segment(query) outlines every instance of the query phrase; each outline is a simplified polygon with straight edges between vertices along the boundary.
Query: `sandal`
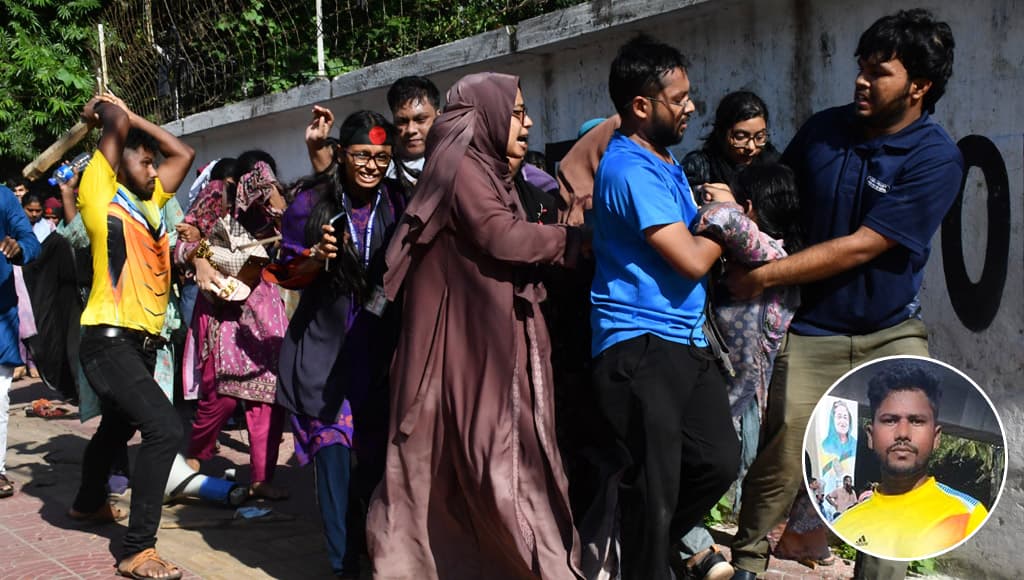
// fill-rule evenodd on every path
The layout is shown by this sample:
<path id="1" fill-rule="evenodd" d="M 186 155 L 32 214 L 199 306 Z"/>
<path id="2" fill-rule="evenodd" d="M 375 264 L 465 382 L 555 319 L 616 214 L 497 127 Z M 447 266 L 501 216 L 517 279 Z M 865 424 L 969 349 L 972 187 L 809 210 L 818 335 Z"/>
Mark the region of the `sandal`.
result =
<path id="1" fill-rule="evenodd" d="M 712 545 L 706 555 L 698 561 L 691 565 L 685 566 L 684 578 L 695 580 L 726 580 L 731 579 L 734 573 L 734 569 L 721 552 L 717 545 Z"/>
<path id="2" fill-rule="evenodd" d="M 830 555 L 824 558 L 816 559 L 815 561 L 816 565 L 821 566 L 831 566 L 835 564 L 837 560 L 835 555 L 830 554 Z"/>
<path id="3" fill-rule="evenodd" d="M 119 507 L 112 503 L 109 503 L 93 512 L 79 512 L 73 508 L 69 509 L 67 513 L 68 517 L 78 522 L 87 523 L 104 524 L 117 522 L 126 519 L 129 515 L 128 510 Z"/>
<path id="4" fill-rule="evenodd" d="M 160 558 L 157 554 L 155 548 L 148 548 L 131 556 L 123 559 L 117 564 L 117 573 L 122 576 L 139 580 L 148 580 L 152 579 L 169 580 L 179 580 L 182 576 L 182 572 L 178 567 Z M 155 563 L 162 567 L 169 574 L 165 576 L 144 575 L 139 573 L 137 569 L 150 562 Z"/>
<path id="5" fill-rule="evenodd" d="M 830 554 L 830 555 L 824 558 L 814 558 L 810 557 L 796 558 L 783 558 L 797 561 L 799 563 L 813 570 L 820 566 L 823 567 L 833 566 L 836 562 L 836 557 Z"/>
<path id="6" fill-rule="evenodd" d="M 70 410 L 64 407 L 58 406 L 46 399 L 38 399 L 33 401 L 31 407 L 25 409 L 27 416 L 32 416 L 44 418 L 56 418 L 63 417 L 69 414 Z"/>
<path id="7" fill-rule="evenodd" d="M 4 474 L 0 472 L 0 498 L 4 498 L 12 496 L 14 493 L 14 485 L 12 481 Z"/>
<path id="8" fill-rule="evenodd" d="M 253 497 L 265 499 L 273 501 L 280 500 L 285 500 L 289 498 L 289 493 L 286 488 L 274 486 L 266 482 L 256 482 L 250 485 L 249 496 Z"/>

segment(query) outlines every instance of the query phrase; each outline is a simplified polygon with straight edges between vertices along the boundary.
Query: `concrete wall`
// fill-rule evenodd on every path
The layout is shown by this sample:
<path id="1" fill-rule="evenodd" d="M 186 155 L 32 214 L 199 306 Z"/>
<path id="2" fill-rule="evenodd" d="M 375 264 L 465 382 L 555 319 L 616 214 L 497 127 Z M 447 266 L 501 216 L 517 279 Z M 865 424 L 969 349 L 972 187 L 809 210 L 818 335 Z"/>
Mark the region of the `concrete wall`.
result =
<path id="1" fill-rule="evenodd" d="M 1024 552 L 1017 547 L 1024 534 L 1024 394 L 1017 390 L 1024 374 L 1024 147 L 1024 30 L 1024 3 L 1015 0 L 921 1 L 755 0 L 649 1 L 594 2 L 521 23 L 514 31 L 496 31 L 283 93 L 201 114 L 168 125 L 197 149 L 201 161 L 255 147 L 267 149 L 278 159 L 283 179 L 299 178 L 308 168 L 302 139 L 309 108 L 316 102 L 331 107 L 339 118 L 356 109 L 371 108 L 386 112 L 384 92 L 391 81 L 405 74 L 426 74 L 443 89 L 468 71 L 493 70 L 520 74 L 527 103 L 536 122 L 531 147 L 574 138 L 580 121 L 608 114 L 611 106 L 606 89 L 607 69 L 617 47 L 638 29 L 679 46 L 692 61 L 689 72 L 699 112 L 678 152 L 694 148 L 708 128 L 716 101 L 726 92 L 743 88 L 757 91 L 771 108 L 773 140 L 782 147 L 811 111 L 851 101 L 855 71 L 853 52 L 859 34 L 878 17 L 899 8 L 924 6 L 951 24 L 957 41 L 955 74 L 935 116 L 958 141 L 972 135 L 963 145 L 972 162 L 962 201 L 937 236 L 923 291 L 926 321 L 931 329 L 933 355 L 958 367 L 979 382 L 996 404 L 1009 437 L 1009 471 L 1005 492 L 985 530 L 952 554 L 964 577 L 1013 577 L 1024 568 Z"/>

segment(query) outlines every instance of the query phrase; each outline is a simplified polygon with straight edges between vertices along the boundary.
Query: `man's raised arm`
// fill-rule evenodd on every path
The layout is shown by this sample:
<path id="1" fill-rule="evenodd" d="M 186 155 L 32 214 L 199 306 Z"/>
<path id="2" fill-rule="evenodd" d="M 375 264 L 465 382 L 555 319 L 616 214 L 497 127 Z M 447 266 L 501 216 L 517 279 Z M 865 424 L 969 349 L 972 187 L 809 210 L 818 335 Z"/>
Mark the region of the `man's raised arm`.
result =
<path id="1" fill-rule="evenodd" d="M 125 141 L 130 127 L 130 123 L 127 112 L 120 107 L 101 97 L 94 97 L 85 105 L 81 114 L 83 121 L 93 127 L 101 127 L 101 134 L 97 147 L 112 169 L 116 172 L 120 162 Z"/>
<path id="2" fill-rule="evenodd" d="M 159 126 L 132 112 L 122 100 L 110 93 L 106 93 L 97 97 L 102 101 L 115 105 L 126 113 L 131 128 L 139 129 L 153 137 L 157 142 L 159 152 L 164 158 L 156 171 L 165 192 L 173 192 L 177 190 L 187 175 L 195 156 L 194 150 L 189 146 Z M 112 167 L 117 167 L 111 161 Z"/>

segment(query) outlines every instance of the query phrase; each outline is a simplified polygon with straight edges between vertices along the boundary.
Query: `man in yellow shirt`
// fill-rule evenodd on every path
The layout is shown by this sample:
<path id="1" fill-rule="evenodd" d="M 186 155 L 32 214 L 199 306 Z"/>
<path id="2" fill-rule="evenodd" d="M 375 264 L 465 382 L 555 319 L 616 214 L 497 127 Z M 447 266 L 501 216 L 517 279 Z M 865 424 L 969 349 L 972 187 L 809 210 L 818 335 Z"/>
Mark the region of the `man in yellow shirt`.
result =
<path id="1" fill-rule="evenodd" d="M 123 539 L 123 552 L 117 568 L 122 575 L 140 578 L 179 579 L 182 571 L 158 557 L 154 548 L 161 515 L 164 486 L 184 431 L 171 402 L 153 378 L 157 348 L 164 342 L 160 334 L 167 306 L 171 280 L 168 237 L 161 209 L 184 179 L 195 155 L 192 149 L 161 128 L 132 113 L 118 98 L 103 94 L 87 103 L 82 113 L 83 120 L 102 129 L 97 149 L 81 178 L 78 205 L 91 244 L 94 275 L 89 299 L 81 319 L 83 334 L 79 353 L 85 375 L 101 401 L 102 419 L 84 454 L 80 488 L 68 516 L 79 521 L 107 522 L 123 519 L 126 514 L 108 502 L 105 487 L 113 458 L 121 453 L 137 429 L 143 436 L 133 472 L 129 527 Z M 155 164 L 158 152 L 165 157 L 158 169 Z"/>
<path id="2" fill-rule="evenodd" d="M 835 530 L 846 542 L 870 554 L 889 559 L 921 559 L 946 551 L 970 536 L 987 518 L 987 510 L 978 500 L 938 482 L 927 473 L 929 457 L 939 441 L 941 428 L 936 422 L 941 394 L 939 379 L 925 368 L 926 362 L 918 359 L 908 359 L 884 369 L 869 381 L 868 397 L 873 421 L 867 428 L 868 445 L 878 456 L 881 466 L 881 483 L 873 495 L 840 515 L 834 523 Z"/>

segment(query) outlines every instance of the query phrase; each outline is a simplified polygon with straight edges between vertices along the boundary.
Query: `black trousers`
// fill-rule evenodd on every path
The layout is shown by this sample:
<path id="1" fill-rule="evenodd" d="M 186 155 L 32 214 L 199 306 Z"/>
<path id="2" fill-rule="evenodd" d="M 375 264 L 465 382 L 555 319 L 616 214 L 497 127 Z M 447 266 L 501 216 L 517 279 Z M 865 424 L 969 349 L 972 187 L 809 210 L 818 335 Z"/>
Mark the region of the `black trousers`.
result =
<path id="1" fill-rule="evenodd" d="M 671 580 L 670 553 L 673 543 L 702 518 L 727 490 L 737 475 L 740 447 L 732 422 L 724 380 L 715 362 L 697 349 L 647 334 L 613 345 L 597 357 L 594 368 L 594 387 L 598 405 L 609 436 L 604 455 L 620 462 L 625 471 L 619 491 L 621 558 L 622 578 L 642 580 Z"/>
<path id="2" fill-rule="evenodd" d="M 145 349 L 141 341 L 133 337 L 102 338 L 83 337 L 80 349 L 80 358 L 87 379 L 101 401 L 102 415 L 99 427 L 87 446 L 83 460 L 81 484 L 73 508 L 81 512 L 92 512 L 102 507 L 107 500 L 106 484 L 114 459 L 125 452 L 127 443 L 137 430 L 142 433 L 142 441 L 132 473 L 132 489 L 128 530 L 123 540 L 123 557 L 129 556 L 155 545 L 161 514 L 165 486 L 173 460 L 183 441 L 183 428 L 173 405 L 153 378 L 156 355 L 155 350 Z"/>

